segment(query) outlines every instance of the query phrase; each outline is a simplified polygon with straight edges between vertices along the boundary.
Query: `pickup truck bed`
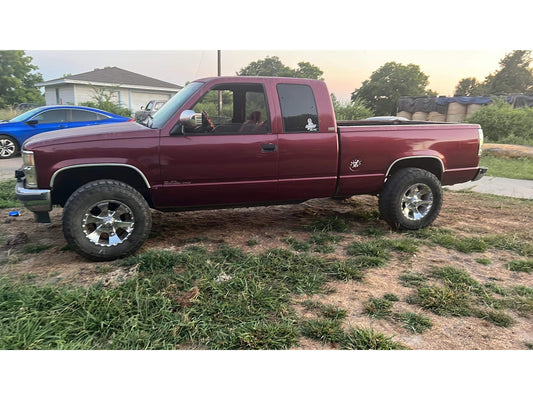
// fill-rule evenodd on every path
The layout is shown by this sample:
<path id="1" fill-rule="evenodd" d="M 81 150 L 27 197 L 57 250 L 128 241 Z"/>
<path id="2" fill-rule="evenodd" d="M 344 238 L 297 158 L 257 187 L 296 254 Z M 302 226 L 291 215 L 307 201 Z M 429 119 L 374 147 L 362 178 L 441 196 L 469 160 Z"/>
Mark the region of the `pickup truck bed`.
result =
<path id="1" fill-rule="evenodd" d="M 439 178 L 443 185 L 449 185 L 474 179 L 478 171 L 478 125 L 462 125 L 460 130 L 456 124 L 436 123 L 407 123 L 382 125 L 360 124 L 347 125 L 339 123 L 340 151 L 339 189 L 336 194 L 340 196 L 365 193 L 378 194 L 385 179 L 390 173 L 399 168 L 408 160 L 410 165 L 427 169 Z M 350 163 L 354 160 L 359 160 L 360 164 L 356 169 L 350 168 Z M 447 157 L 443 158 L 444 153 Z"/>

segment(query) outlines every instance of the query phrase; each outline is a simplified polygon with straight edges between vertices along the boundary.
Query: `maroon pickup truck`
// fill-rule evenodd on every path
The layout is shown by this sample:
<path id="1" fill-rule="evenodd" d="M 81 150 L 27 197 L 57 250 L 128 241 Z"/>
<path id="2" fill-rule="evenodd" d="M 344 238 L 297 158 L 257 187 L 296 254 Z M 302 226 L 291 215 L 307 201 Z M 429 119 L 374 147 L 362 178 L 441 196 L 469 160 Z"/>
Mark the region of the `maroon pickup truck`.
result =
<path id="1" fill-rule="evenodd" d="M 322 81 L 287 78 L 245 77 L 217 77 L 196 80 L 185 87 L 142 125 L 135 122 L 78 128 L 40 134 L 25 142 L 23 148 L 23 167 L 17 171 L 16 196 L 28 209 L 34 211 L 38 222 L 47 222 L 52 205 L 63 206 L 63 232 L 71 248 L 91 260 L 109 260 L 132 254 L 146 241 L 151 228 L 151 208 L 159 210 L 188 210 L 202 208 L 233 207 L 301 202 L 313 198 L 345 198 L 359 194 L 379 195 L 379 208 L 382 218 L 395 229 L 419 229 L 432 223 L 439 213 L 442 202 L 442 186 L 479 179 L 487 169 L 478 167 L 483 139 L 481 126 L 464 124 L 426 123 L 411 121 L 337 121 L 327 87 Z"/>

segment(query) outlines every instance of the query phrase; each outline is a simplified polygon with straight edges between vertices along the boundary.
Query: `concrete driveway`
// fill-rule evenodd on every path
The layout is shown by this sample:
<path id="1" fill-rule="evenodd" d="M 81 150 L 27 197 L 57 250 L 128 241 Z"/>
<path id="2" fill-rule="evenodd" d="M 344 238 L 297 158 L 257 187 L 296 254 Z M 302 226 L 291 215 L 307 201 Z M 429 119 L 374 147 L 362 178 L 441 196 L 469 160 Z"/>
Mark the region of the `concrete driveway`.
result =
<path id="1" fill-rule="evenodd" d="M 14 179 L 14 171 L 22 166 L 22 160 L 20 156 L 14 158 L 4 159 L 0 160 L 0 180 Z"/>
<path id="2" fill-rule="evenodd" d="M 467 190 L 481 193 L 485 193 L 520 198 L 533 199 L 533 180 L 526 180 L 512 179 L 497 177 L 485 176 L 477 181 L 462 183 L 451 186 L 447 186 L 447 188 L 454 191 L 461 190 Z"/>

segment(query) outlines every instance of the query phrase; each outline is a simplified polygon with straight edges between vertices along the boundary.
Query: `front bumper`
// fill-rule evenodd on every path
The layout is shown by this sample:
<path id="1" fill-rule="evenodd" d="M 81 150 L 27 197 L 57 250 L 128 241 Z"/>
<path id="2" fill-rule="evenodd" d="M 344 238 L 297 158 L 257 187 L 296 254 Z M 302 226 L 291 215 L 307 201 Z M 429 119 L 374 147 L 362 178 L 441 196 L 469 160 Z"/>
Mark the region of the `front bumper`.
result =
<path id="1" fill-rule="evenodd" d="M 476 181 L 480 179 L 484 176 L 488 169 L 487 167 L 479 167 L 477 172 L 472 181 Z"/>
<path id="2" fill-rule="evenodd" d="M 15 188 L 15 196 L 25 207 L 31 211 L 36 212 L 47 212 L 52 210 L 51 197 L 51 191 L 47 189 L 26 189 L 24 186 L 24 180 L 22 179 L 17 181 Z"/>

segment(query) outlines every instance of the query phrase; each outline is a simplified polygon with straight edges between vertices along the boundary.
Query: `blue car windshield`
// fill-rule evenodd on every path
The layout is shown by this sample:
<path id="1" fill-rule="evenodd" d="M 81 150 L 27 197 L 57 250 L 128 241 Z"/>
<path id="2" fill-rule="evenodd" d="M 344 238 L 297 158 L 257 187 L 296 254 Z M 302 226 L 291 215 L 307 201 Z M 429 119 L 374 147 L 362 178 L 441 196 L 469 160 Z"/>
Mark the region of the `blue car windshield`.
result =
<path id="1" fill-rule="evenodd" d="M 29 118 L 35 114 L 36 114 L 42 109 L 40 108 L 35 108 L 33 109 L 32 109 L 9 120 L 9 122 L 20 122 L 24 121 Z"/>
<path id="2" fill-rule="evenodd" d="M 161 129 L 169 120 L 182 106 L 186 101 L 205 84 L 201 82 L 192 82 L 186 86 L 182 89 L 160 108 L 152 117 L 152 121 L 148 125 L 150 128 Z"/>

